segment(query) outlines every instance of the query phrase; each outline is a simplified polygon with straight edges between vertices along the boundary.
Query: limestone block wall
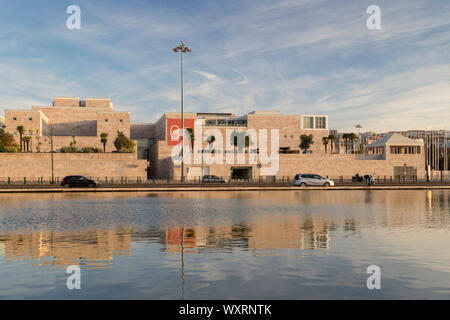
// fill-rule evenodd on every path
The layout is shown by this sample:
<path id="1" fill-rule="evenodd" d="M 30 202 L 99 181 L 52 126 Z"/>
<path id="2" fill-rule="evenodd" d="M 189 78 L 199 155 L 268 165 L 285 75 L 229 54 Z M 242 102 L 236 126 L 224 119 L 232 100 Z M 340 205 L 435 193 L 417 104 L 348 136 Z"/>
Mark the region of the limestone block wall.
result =
<path id="1" fill-rule="evenodd" d="M 80 101 L 81 100 L 77 97 L 55 97 L 53 101 L 53 106 L 58 107 L 79 107 Z"/>
<path id="2" fill-rule="evenodd" d="M 130 138 L 133 139 L 141 139 L 148 138 L 146 139 L 154 138 L 155 136 L 155 125 L 153 124 L 149 124 L 131 123 L 130 126 Z"/>
<path id="3" fill-rule="evenodd" d="M 313 134 L 313 142 L 314 142 L 309 150 L 316 154 L 320 154 L 325 153 L 324 147 L 322 143 L 322 137 L 328 136 L 328 130 L 300 130 L 300 123 L 301 115 L 264 114 L 259 115 L 257 114 L 248 114 L 247 117 L 248 128 L 256 129 L 258 134 L 258 129 L 279 129 L 279 147 L 290 147 L 291 150 L 299 150 L 300 138 L 302 134 Z"/>
<path id="4" fill-rule="evenodd" d="M 394 167 L 398 166 L 403 167 L 405 163 L 409 166 L 416 166 L 418 178 L 422 180 L 425 176 L 424 158 L 419 155 L 403 155 L 385 160 L 378 156 L 373 156 L 371 160 L 365 155 L 339 154 L 280 154 L 278 171 L 276 175 L 277 178 L 288 177 L 291 179 L 298 173 L 313 173 L 332 178 L 337 179 L 341 176 L 345 179 L 349 179 L 358 172 L 360 175 L 369 174 L 373 174 L 382 178 L 387 177 L 394 177 Z M 220 176 L 225 178 L 229 178 L 233 167 L 251 167 L 252 177 L 257 180 L 261 174 L 260 169 L 254 164 L 248 164 L 248 156 L 245 164 L 226 164 L 225 159 L 223 164 L 203 164 L 208 167 L 210 174 Z M 157 172 L 163 177 L 172 176 L 179 179 L 181 173 L 180 169 L 172 166 L 170 174 L 161 169 Z M 187 164 L 186 167 L 198 167 L 202 164 Z"/>
<path id="5" fill-rule="evenodd" d="M 117 131 L 121 131 L 128 137 L 130 137 L 130 116 L 129 112 L 99 112 L 96 114 L 97 124 L 97 132 L 98 140 L 100 140 L 100 134 L 104 132 L 108 134 L 107 140 L 108 140 L 106 147 L 107 147 L 107 150 L 116 150 L 113 143 L 117 135 Z"/>
<path id="6" fill-rule="evenodd" d="M 112 110 L 112 105 L 109 98 L 86 98 L 85 101 L 85 107 L 88 108 L 111 108 Z"/>
<path id="7" fill-rule="evenodd" d="M 20 136 L 16 129 L 18 126 L 22 125 L 25 131 L 23 136 L 32 136 L 32 141 L 29 143 L 32 144 L 36 137 L 40 135 L 42 131 L 42 120 L 46 120 L 45 115 L 41 112 L 37 110 L 5 110 L 5 118 L 6 132 L 13 134 L 17 145 L 20 145 Z"/>
<path id="8" fill-rule="evenodd" d="M 99 178 L 103 180 L 107 177 L 117 180 L 122 177 L 126 177 L 130 180 L 134 180 L 138 177 L 144 180 L 148 177 L 146 171 L 148 162 L 145 160 L 136 160 L 136 154 L 114 153 L 92 154 L 64 154 L 54 153 L 54 168 L 55 176 L 61 179 L 65 176 L 70 175 L 82 175 L 96 179 Z M 14 180 L 23 181 L 24 176 L 29 180 L 36 180 L 41 177 L 48 181 L 51 177 L 51 153 L 0 153 L 0 181 L 7 181 L 8 176 Z"/>
<path id="9" fill-rule="evenodd" d="M 385 160 L 380 159 L 368 160 L 360 155 L 344 154 L 325 154 L 321 155 L 307 154 L 292 155 L 286 154 L 280 154 L 280 168 L 277 176 L 292 176 L 298 173 L 314 173 L 335 178 L 342 176 L 347 180 L 357 173 L 362 174 L 374 174 L 375 176 L 386 177 L 394 176 L 394 166 L 404 166 L 405 162 L 409 166 L 417 166 L 417 174 L 419 178 L 424 178 L 425 174 L 425 169 L 423 155 L 402 155 L 399 157 L 392 157 Z"/>

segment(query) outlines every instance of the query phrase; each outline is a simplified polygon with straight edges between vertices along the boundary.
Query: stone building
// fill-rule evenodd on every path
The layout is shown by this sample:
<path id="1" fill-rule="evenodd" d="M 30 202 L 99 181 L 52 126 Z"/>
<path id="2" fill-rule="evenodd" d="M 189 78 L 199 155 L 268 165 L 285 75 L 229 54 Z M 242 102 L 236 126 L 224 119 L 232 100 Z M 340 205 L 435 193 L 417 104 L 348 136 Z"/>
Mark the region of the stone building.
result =
<path id="1" fill-rule="evenodd" d="M 423 143 L 406 138 L 405 144 L 396 147 L 417 146 L 414 153 L 403 153 L 394 148 L 367 148 L 364 153 L 338 154 L 336 148 L 332 154 L 330 144 L 327 149 L 321 138 L 329 136 L 328 117 L 323 115 L 282 114 L 277 111 L 255 111 L 242 115 L 236 115 L 232 113 L 184 113 L 184 175 L 188 180 L 199 179 L 204 175 L 215 175 L 229 179 L 266 179 L 281 178 L 292 179 L 296 173 L 315 173 L 332 178 L 351 178 L 355 173 L 392 177 L 407 169 L 408 175 L 421 178 L 425 175 Z M 137 179 L 152 177 L 160 179 L 181 179 L 181 114 L 176 112 L 166 112 L 154 123 L 130 123 L 129 112 L 116 112 L 109 98 L 90 98 L 84 99 L 55 97 L 52 106 L 35 106 L 28 110 L 5 110 L 6 131 L 12 133 L 19 144 L 18 126 L 24 126 L 24 134 L 31 137 L 30 148 L 34 156 L 11 154 L 0 157 L 5 169 L 0 171 L 0 177 L 8 177 L 13 171 L 17 177 L 26 174 L 35 177 L 48 176 L 50 143 L 49 132 L 53 133 L 54 151 L 67 146 L 75 139 L 77 148 L 88 147 L 103 148 L 100 137 L 103 132 L 108 134 L 105 154 L 86 154 L 56 155 L 62 162 L 57 165 L 61 177 L 68 174 L 81 174 L 97 177 L 127 177 Z M 111 152 L 115 149 L 113 143 L 119 130 L 136 142 L 136 154 L 121 155 Z M 312 135 L 313 142 L 308 148 L 300 150 L 301 135 Z M 36 166 L 30 165 L 30 158 Z"/>
<path id="2" fill-rule="evenodd" d="M 146 180 L 148 176 L 148 155 L 136 153 L 112 153 L 116 150 L 114 143 L 118 130 L 130 138 L 130 112 L 120 112 L 114 111 L 114 107 L 109 98 L 88 98 L 84 100 L 74 97 L 55 97 L 52 106 L 33 106 L 28 110 L 16 110 L 6 109 L 4 120 L 5 130 L 13 135 L 18 145 L 20 144 L 20 135 L 17 129 L 20 125 L 24 128 L 23 136 L 29 136 L 28 148 L 23 153 L 0 153 L 0 180 L 4 181 L 8 179 L 23 181 L 24 177 L 30 180 L 44 179 L 48 181 L 52 175 L 52 167 L 54 178 L 60 179 L 67 175 L 83 175 L 104 181 L 108 180 L 120 181 L 124 179 L 131 180 Z M 79 149 L 87 147 L 104 149 L 100 138 L 102 133 L 107 133 L 106 153 L 59 153 L 60 148 L 69 146 L 74 142 L 75 147 Z M 51 155 L 51 135 L 53 139 L 54 158 Z M 139 140 L 137 140 L 137 151 L 139 151 Z"/>
<path id="3" fill-rule="evenodd" d="M 114 111 L 113 105 L 109 98 L 87 98 L 83 100 L 76 98 L 55 97 L 52 106 L 32 106 L 30 110 L 19 110 L 5 109 L 5 121 L 6 131 L 13 134 L 19 145 L 19 135 L 17 131 L 17 126 L 23 126 L 24 130 L 24 136 L 31 136 L 30 147 L 33 152 L 41 151 L 42 152 L 50 152 L 50 141 L 49 137 L 52 128 L 54 150 L 69 146 L 71 142 L 75 139 L 77 148 L 90 147 L 97 147 L 103 149 L 103 145 L 100 141 L 100 136 L 103 132 L 108 134 L 106 146 L 106 151 L 109 152 L 115 150 L 113 142 L 117 135 L 117 131 L 123 132 L 126 136 L 130 137 L 130 117 L 129 112 L 120 112 Z"/>
<path id="4" fill-rule="evenodd" d="M 189 180 L 198 179 L 204 175 L 215 175 L 228 179 L 239 178 L 264 179 L 281 178 L 292 179 L 296 173 L 315 173 L 334 178 L 342 177 L 347 179 L 356 174 L 372 174 L 382 177 L 395 177 L 401 168 L 408 167 L 408 176 L 413 174 L 422 179 L 425 174 L 423 148 L 419 148 L 420 142 L 409 139 L 408 145 L 412 143 L 419 146 L 415 154 L 394 154 L 391 149 L 385 149 L 382 154 L 365 153 L 349 154 L 331 153 L 329 145 L 326 152 L 321 138 L 329 135 L 327 116 L 317 115 L 288 115 L 273 111 L 255 111 L 241 116 L 230 113 L 184 113 L 185 138 L 184 149 L 185 154 L 184 167 L 184 176 Z M 181 175 L 181 165 L 175 161 L 181 152 L 180 147 L 181 118 L 180 113 L 165 113 L 156 123 L 138 128 L 132 128 L 132 132 L 140 132 L 139 137 L 147 136 L 149 145 L 150 177 L 179 179 Z M 313 143 L 308 150 L 299 150 L 300 138 L 303 134 L 313 134 Z M 262 156 L 266 154 L 276 153 L 277 169 L 273 172 L 267 173 L 267 168 L 272 166 L 274 159 L 265 162 Z M 264 131 L 267 135 L 266 150 L 260 149 Z M 278 147 L 272 150 L 273 134 L 276 130 Z M 243 163 L 238 161 L 239 155 L 245 159 Z M 228 162 L 228 157 L 233 158 L 232 162 Z"/>

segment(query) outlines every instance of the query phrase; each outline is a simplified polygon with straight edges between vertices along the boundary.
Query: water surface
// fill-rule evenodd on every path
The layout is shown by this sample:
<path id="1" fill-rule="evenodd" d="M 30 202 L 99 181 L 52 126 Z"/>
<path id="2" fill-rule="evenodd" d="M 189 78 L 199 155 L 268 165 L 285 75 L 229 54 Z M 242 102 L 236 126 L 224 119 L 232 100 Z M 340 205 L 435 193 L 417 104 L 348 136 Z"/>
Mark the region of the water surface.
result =
<path id="1" fill-rule="evenodd" d="M 293 299 L 446 299 L 450 298 L 450 191 L 402 190 L 342 191 L 306 191 L 138 193 L 0 194 L 0 299 Z M 81 267 L 81 290 L 67 290 L 66 285 L 66 269 L 70 264 Z M 375 264 L 381 268 L 381 290 L 368 290 L 366 268 Z"/>

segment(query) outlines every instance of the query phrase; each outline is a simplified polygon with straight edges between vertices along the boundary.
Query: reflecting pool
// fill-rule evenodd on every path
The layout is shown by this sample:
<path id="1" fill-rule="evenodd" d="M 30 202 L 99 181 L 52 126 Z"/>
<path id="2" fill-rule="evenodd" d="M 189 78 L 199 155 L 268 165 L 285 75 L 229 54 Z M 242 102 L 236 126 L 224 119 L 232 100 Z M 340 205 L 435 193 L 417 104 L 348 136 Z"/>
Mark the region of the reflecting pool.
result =
<path id="1" fill-rule="evenodd" d="M 124 193 L 10 194 L 0 194 L 0 299 L 335 299 L 450 299 L 450 190 L 383 190 L 363 191 L 305 190 L 300 191 Z M 81 290 L 68 290 L 66 268 L 72 265 L 79 266 L 81 271 Z M 367 285 L 367 266 L 378 265 L 381 271 L 381 290 L 368 290 Z"/>

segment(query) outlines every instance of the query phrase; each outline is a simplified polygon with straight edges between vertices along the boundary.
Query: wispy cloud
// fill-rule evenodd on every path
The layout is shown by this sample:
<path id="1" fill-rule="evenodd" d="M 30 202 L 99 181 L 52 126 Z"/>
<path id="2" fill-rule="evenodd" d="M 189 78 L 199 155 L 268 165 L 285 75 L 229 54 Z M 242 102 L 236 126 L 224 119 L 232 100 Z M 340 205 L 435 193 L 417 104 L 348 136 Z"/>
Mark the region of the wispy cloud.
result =
<path id="1" fill-rule="evenodd" d="M 0 36 L 4 45 L 0 49 L 0 111 L 6 108 L 24 108 L 38 104 L 49 104 L 53 95 L 100 96 L 111 97 L 117 109 L 131 111 L 132 120 L 155 121 L 163 111 L 179 109 L 179 57 L 170 50 L 183 39 L 194 51 L 185 57 L 185 102 L 187 111 L 228 111 L 242 113 L 257 109 L 276 109 L 288 113 L 329 114 L 331 127 L 352 131 L 355 123 L 363 123 L 365 128 L 377 131 L 425 127 L 448 127 L 450 116 L 450 100 L 448 94 L 450 35 L 450 2 L 440 0 L 377 0 L 382 12 L 382 30 L 370 31 L 366 28 L 366 8 L 373 2 L 364 0 L 334 1 L 329 0 L 193 1 L 175 3 L 135 0 L 127 2 L 113 1 L 76 1 L 82 11 L 82 28 L 78 31 L 65 29 L 66 3 L 54 0 L 31 5 L 25 0 L 0 3 Z"/>

